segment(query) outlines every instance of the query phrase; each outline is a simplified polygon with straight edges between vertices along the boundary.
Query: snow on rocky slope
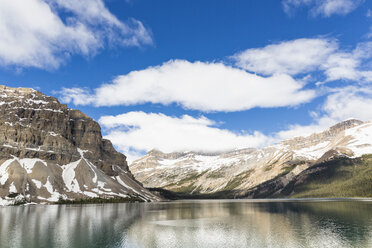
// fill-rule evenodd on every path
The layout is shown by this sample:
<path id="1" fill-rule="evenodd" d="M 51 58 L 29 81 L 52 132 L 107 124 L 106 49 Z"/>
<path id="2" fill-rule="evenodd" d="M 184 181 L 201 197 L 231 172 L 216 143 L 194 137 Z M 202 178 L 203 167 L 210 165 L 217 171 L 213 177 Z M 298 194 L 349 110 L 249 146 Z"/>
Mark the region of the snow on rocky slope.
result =
<path id="1" fill-rule="evenodd" d="M 78 110 L 67 109 L 66 105 L 60 104 L 56 98 L 47 96 L 33 89 L 15 88 L 0 86 L 0 205 L 13 204 L 19 202 L 52 203 L 62 199 L 73 200 L 91 198 L 140 198 L 147 201 L 155 201 L 160 199 L 148 191 L 135 179 L 129 170 L 126 161 L 126 157 L 114 149 L 110 141 L 103 139 L 101 133 L 99 124 Z"/>
<path id="2" fill-rule="evenodd" d="M 372 123 L 355 120 L 347 120 L 336 125 L 321 133 L 316 133 L 306 137 L 300 137 L 283 141 L 278 144 L 261 149 L 244 149 L 221 153 L 209 154 L 193 152 L 179 153 L 164 153 L 155 150 L 151 151 L 143 157 L 133 162 L 130 168 L 135 177 L 147 187 L 158 187 L 170 190 L 192 193 L 211 193 L 220 191 L 239 190 L 248 189 L 284 174 L 297 175 L 319 160 L 324 154 L 331 150 L 341 155 L 351 157 L 358 157 L 364 154 L 372 153 Z"/>

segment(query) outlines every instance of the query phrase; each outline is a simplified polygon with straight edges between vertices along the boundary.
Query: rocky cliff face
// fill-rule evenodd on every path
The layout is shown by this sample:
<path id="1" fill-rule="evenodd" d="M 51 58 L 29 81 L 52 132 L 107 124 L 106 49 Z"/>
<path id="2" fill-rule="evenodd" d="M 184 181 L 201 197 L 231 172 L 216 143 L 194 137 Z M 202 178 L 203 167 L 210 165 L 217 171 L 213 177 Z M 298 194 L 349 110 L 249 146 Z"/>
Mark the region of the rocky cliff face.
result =
<path id="1" fill-rule="evenodd" d="M 94 120 L 78 110 L 68 109 L 66 105 L 60 104 L 56 98 L 45 95 L 32 89 L 20 88 L 11 88 L 0 85 L 0 199 L 11 202 L 9 195 L 19 195 L 31 202 L 54 202 L 61 198 L 66 199 L 77 199 L 93 197 L 139 197 L 145 200 L 157 200 L 158 198 L 147 191 L 137 182 L 129 171 L 125 156 L 114 149 L 110 141 L 102 138 L 100 127 Z"/>
<path id="2" fill-rule="evenodd" d="M 244 192 L 271 180 L 280 178 L 281 187 L 289 182 L 296 176 L 314 164 L 328 159 L 333 156 L 340 155 L 351 157 L 359 157 L 364 154 L 372 153 L 372 123 L 368 122 L 364 123 L 357 120 L 347 120 L 336 125 L 323 132 L 314 134 L 307 137 L 300 137 L 284 141 L 278 144 L 261 149 L 243 149 L 229 152 L 214 154 L 206 154 L 193 152 L 165 154 L 159 151 L 151 151 L 139 160 L 133 162 L 130 167 L 136 178 L 147 187 L 163 188 L 172 191 L 196 194 L 203 194 L 229 191 Z"/>

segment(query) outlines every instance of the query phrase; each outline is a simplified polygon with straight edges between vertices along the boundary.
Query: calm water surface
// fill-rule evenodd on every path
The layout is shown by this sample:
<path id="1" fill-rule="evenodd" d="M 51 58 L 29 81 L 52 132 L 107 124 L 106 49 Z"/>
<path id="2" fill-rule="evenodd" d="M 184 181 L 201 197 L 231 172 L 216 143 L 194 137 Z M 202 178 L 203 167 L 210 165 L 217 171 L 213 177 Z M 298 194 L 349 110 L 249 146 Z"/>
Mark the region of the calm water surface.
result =
<path id="1" fill-rule="evenodd" d="M 353 201 L 260 202 L 253 201 L 181 201 L 183 202 L 115 204 L 72 206 L 61 205 L 39 206 L 0 207 L 0 247 L 103 247 L 206 247 L 349 247 L 372 247 L 372 202 Z"/>

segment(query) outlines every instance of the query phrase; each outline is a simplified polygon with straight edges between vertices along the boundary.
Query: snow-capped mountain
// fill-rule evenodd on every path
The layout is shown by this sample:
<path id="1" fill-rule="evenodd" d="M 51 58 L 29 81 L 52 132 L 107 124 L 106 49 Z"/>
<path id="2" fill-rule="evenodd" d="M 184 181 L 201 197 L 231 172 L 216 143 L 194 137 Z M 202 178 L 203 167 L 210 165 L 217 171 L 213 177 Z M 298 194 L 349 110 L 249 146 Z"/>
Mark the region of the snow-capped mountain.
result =
<path id="1" fill-rule="evenodd" d="M 66 105 L 60 104 L 56 98 L 45 95 L 32 89 L 0 86 L 0 205 L 10 204 L 21 201 L 40 203 L 49 203 L 64 199 L 73 200 L 91 198 L 140 198 L 144 200 L 158 200 L 159 198 L 143 188 L 141 184 L 136 181 L 128 168 L 125 156 L 114 149 L 110 141 L 102 138 L 99 124 L 83 113 L 77 110 L 68 109 Z"/>
<path id="2" fill-rule="evenodd" d="M 177 153 L 163 153 L 159 151 L 153 150 L 141 158 L 133 162 L 130 168 L 135 177 L 147 187 L 154 188 L 161 188 L 173 191 L 201 194 L 235 190 L 246 190 L 283 175 L 283 180 L 289 180 L 316 163 L 328 159 L 332 156 L 346 156 L 352 158 L 372 153 L 372 123 L 355 120 L 346 120 L 320 133 L 316 133 L 306 137 L 299 137 L 281 142 L 275 145 L 260 149 L 244 149 L 221 153 L 209 154 L 193 152 Z"/>

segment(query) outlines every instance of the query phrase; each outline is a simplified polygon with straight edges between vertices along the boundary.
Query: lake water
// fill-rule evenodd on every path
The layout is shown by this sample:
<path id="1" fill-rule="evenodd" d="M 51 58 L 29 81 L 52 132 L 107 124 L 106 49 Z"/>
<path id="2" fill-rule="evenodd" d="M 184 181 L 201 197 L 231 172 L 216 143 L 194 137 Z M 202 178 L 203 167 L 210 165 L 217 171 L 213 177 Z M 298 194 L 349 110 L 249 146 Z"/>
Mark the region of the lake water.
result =
<path id="1" fill-rule="evenodd" d="M 70 247 L 173 247 L 204 247 L 322 247 L 372 247 L 372 202 L 364 201 L 303 201 L 287 202 L 253 201 L 216 201 L 186 201 L 158 203 L 107 204 L 99 205 L 49 205 L 6 207 L 0 207 L 0 247 Z"/>

